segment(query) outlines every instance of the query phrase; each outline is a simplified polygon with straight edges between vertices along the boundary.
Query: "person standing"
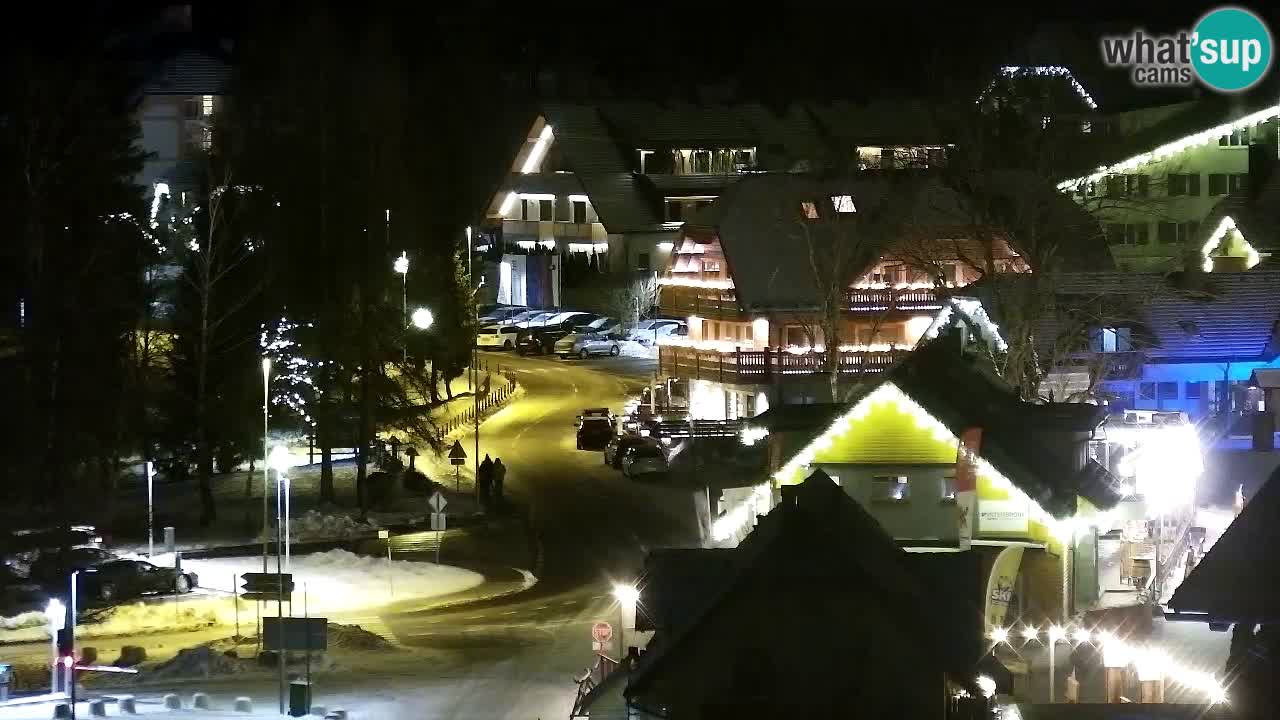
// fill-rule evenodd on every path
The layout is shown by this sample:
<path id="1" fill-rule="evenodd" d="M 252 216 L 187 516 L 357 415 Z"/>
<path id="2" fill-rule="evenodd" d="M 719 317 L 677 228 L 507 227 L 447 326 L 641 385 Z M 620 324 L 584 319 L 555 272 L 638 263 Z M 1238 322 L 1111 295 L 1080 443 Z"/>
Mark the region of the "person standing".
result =
<path id="1" fill-rule="evenodd" d="M 502 506 L 504 498 L 503 496 L 506 467 L 499 457 L 494 462 L 492 470 L 493 477 L 492 486 L 494 504 L 498 507 Z"/>
<path id="2" fill-rule="evenodd" d="M 486 454 L 478 469 L 477 485 L 479 498 L 480 509 L 483 510 L 487 509 L 489 505 L 493 474 L 494 465 L 489 455 Z"/>

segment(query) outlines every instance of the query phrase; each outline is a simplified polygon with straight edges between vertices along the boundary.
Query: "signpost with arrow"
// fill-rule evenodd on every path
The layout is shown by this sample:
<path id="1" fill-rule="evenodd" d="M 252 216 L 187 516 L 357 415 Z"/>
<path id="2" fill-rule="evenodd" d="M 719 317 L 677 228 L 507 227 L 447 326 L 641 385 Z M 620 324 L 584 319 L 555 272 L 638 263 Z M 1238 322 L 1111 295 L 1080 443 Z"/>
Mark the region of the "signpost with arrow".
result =
<path id="1" fill-rule="evenodd" d="M 431 529 L 437 532 L 436 553 L 436 564 L 439 565 L 440 548 L 442 541 L 442 534 L 446 527 L 446 517 L 444 510 L 448 503 L 441 493 L 437 490 L 429 499 L 428 504 L 433 509 L 430 518 Z"/>
<path id="2" fill-rule="evenodd" d="M 460 472 L 459 467 L 465 463 L 467 456 L 459 440 L 455 441 L 449 452 L 449 456 L 450 464 L 455 467 L 455 491 L 460 493 Z"/>

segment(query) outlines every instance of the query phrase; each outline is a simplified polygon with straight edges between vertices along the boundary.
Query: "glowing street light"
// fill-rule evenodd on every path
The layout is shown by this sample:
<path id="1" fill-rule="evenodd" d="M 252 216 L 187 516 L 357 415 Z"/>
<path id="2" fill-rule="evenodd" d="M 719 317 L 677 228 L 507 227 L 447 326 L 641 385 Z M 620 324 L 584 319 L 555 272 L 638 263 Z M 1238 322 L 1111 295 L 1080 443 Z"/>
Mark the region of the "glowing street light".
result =
<path id="1" fill-rule="evenodd" d="M 989 637 L 995 644 L 1007 643 L 1009 639 L 1009 629 L 997 626 L 992 629 Z"/>
<path id="2" fill-rule="evenodd" d="M 401 255 L 394 260 L 393 267 L 394 271 L 403 275 L 407 274 L 409 267 L 409 261 L 406 251 L 402 251 Z"/>
<path id="3" fill-rule="evenodd" d="M 1073 640 L 1078 644 L 1081 644 L 1090 642 L 1092 635 L 1088 629 L 1082 627 L 1075 630 L 1072 635 Z"/>
<path id="4" fill-rule="evenodd" d="M 620 645 L 619 660 L 622 661 L 626 654 L 625 633 L 629 623 L 633 630 L 635 625 L 636 610 L 640 595 L 638 588 L 634 584 L 620 583 L 614 583 L 612 593 L 619 604 L 620 616 L 619 639 Z"/>
<path id="5" fill-rule="evenodd" d="M 411 319 L 412 325 L 416 328 L 422 330 L 428 329 L 433 325 L 434 319 L 433 315 L 430 310 L 421 307 L 414 310 Z"/>
<path id="6" fill-rule="evenodd" d="M 404 321 L 406 328 L 409 324 L 409 315 L 407 305 L 407 273 L 409 269 L 409 261 L 406 251 L 402 251 L 401 255 L 394 260 L 393 267 L 394 271 L 402 275 L 402 302 Z M 407 363 L 407 345 L 402 348 L 402 360 Z"/>
<path id="7" fill-rule="evenodd" d="M 276 487 L 277 501 L 277 517 L 283 519 L 282 523 L 278 522 L 277 533 L 278 543 L 282 530 L 283 534 L 284 564 L 286 568 L 290 566 L 289 507 L 289 479 L 286 473 L 293 466 L 292 455 L 283 445 L 277 445 L 272 450 L 268 458 L 268 463 L 271 468 L 276 470 L 278 479 Z M 280 544 L 277 548 L 278 566 L 278 573 L 279 569 Z"/>
<path id="8" fill-rule="evenodd" d="M 1022 629 L 1021 634 L 1024 640 L 1028 641 L 1028 642 L 1037 640 L 1039 632 L 1037 628 L 1033 626 L 1027 626 Z"/>
<path id="9" fill-rule="evenodd" d="M 58 661 L 57 634 L 65 627 L 66 615 L 66 608 L 58 598 L 51 598 L 45 608 L 44 613 L 49 624 L 49 630 L 51 641 L 51 693 L 58 692 Z"/>

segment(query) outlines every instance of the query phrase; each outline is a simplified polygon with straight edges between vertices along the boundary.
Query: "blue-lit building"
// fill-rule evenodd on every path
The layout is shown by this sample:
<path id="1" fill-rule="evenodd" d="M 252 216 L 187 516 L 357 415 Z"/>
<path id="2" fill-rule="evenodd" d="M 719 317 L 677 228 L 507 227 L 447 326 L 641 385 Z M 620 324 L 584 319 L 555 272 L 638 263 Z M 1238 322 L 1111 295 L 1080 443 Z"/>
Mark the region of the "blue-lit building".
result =
<path id="1" fill-rule="evenodd" d="M 1122 273 L 1118 272 L 1063 273 L 1053 278 L 1054 310 L 1041 317 L 1037 333 L 1042 361 L 1054 366 L 1047 383 L 1050 387 L 1069 375 L 1087 376 L 1115 411 L 1131 409 L 1185 412 L 1192 420 L 1257 409 L 1258 392 L 1249 390 L 1254 370 L 1280 367 L 1280 271 L 1265 267 L 1239 272 Z"/>

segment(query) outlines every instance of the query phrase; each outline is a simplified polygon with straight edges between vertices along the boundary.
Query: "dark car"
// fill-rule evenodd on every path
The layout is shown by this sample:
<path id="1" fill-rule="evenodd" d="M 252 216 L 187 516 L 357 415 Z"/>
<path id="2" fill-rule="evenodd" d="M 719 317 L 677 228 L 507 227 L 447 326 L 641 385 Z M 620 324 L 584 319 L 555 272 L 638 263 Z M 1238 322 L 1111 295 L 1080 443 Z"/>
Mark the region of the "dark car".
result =
<path id="1" fill-rule="evenodd" d="M 520 331 L 516 345 L 517 352 L 523 355 L 531 353 L 543 354 L 552 353 L 556 341 L 568 333 L 575 327 L 597 320 L 600 316 L 592 313 L 580 312 L 565 312 L 548 319 L 541 326 L 525 328 Z"/>
<path id="2" fill-rule="evenodd" d="M 578 418 L 577 424 L 576 446 L 578 450 L 589 449 L 603 449 L 614 435 L 614 419 L 607 409 L 600 409 L 604 412 L 589 410 Z"/>
<path id="3" fill-rule="evenodd" d="M 617 435 L 610 439 L 603 452 L 604 463 L 616 469 L 622 469 L 622 460 L 627 451 L 635 447 L 652 444 L 651 440 L 638 434 L 631 433 L 623 435 Z"/>
<path id="4" fill-rule="evenodd" d="M 30 581 L 46 586 L 59 586 L 66 582 L 73 571 L 83 571 L 104 562 L 114 560 L 118 557 L 111 552 L 95 547 L 76 547 L 61 551 L 57 550 L 41 552 L 31 565 L 28 575 Z"/>
<path id="5" fill-rule="evenodd" d="M 106 605 L 152 593 L 188 593 L 198 585 L 198 577 L 193 573 L 179 571 L 173 568 L 158 566 L 146 561 L 120 559 L 99 564 L 84 571 L 80 576 L 80 590 L 90 601 Z"/>

